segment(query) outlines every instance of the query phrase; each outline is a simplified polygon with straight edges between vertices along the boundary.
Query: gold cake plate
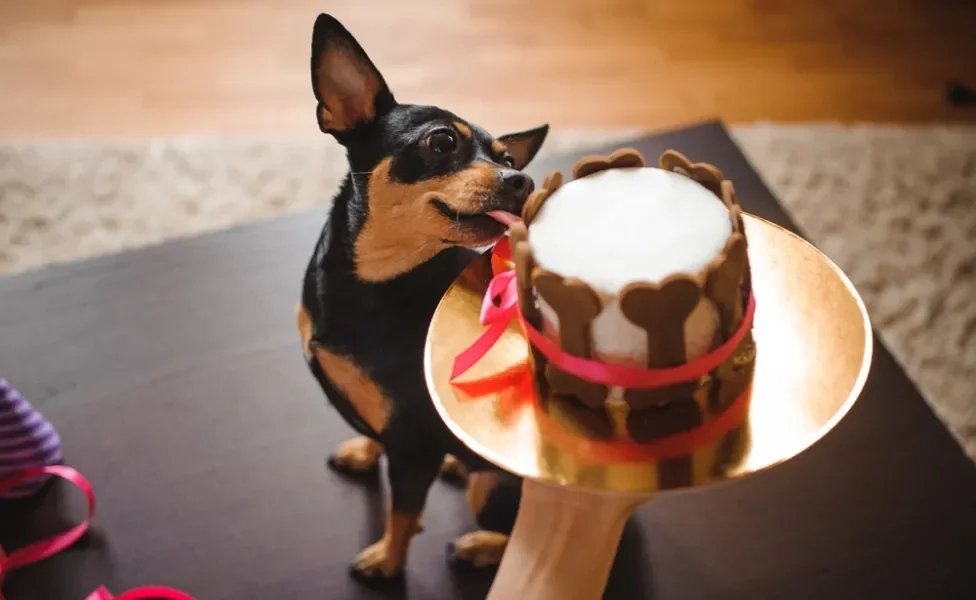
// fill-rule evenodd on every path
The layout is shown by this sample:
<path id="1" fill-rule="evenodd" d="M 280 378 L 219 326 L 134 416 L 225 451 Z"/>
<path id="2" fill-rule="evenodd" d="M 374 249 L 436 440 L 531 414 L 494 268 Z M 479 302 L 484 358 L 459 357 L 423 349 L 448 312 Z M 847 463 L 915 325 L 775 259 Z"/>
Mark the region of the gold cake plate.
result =
<path id="1" fill-rule="evenodd" d="M 817 249 L 799 237 L 759 217 L 745 215 L 754 295 L 757 303 L 753 333 L 756 344 L 756 362 L 752 390 L 744 420 L 735 431 L 735 447 L 719 454 L 716 443 L 687 457 L 694 476 L 679 478 L 683 483 L 668 483 L 657 460 L 619 460 L 591 451 L 600 444 L 573 426 L 570 414 L 559 414 L 558 403 L 539 403 L 536 397 L 511 398 L 511 394 L 493 393 L 474 398 L 462 392 L 449 380 L 454 358 L 485 330 L 479 321 L 480 304 L 492 274 L 489 255 L 477 258 L 445 294 L 431 322 L 425 350 L 425 367 L 428 386 L 441 417 L 456 436 L 472 450 L 503 469 L 537 482 L 579 488 L 590 491 L 647 494 L 677 487 L 689 487 L 739 478 L 788 460 L 817 442 L 839 422 L 856 400 L 868 375 L 872 351 L 872 331 L 864 304 L 845 274 Z M 528 343 L 515 320 L 488 354 L 459 381 L 472 380 L 501 372 L 528 358 Z"/>

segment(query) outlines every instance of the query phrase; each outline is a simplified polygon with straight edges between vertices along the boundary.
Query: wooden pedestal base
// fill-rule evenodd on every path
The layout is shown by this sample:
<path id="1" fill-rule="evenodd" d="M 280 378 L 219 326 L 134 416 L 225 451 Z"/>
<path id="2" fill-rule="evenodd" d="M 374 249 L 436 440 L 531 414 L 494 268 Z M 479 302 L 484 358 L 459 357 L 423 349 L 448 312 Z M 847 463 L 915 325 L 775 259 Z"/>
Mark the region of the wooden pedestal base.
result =
<path id="1" fill-rule="evenodd" d="M 847 277 L 822 253 L 798 237 L 756 217 L 745 215 L 752 285 L 757 303 L 753 332 L 758 346 L 752 391 L 742 430 L 748 432 L 748 443 L 717 470 L 700 460 L 691 481 L 662 478 L 658 463 L 616 459 L 594 447 L 593 440 L 581 434 L 575 445 L 548 421 L 540 419 L 539 398 L 513 396 L 511 386 L 478 395 L 460 388 L 452 375 L 455 359 L 486 331 L 478 315 L 493 272 L 488 255 L 475 259 L 446 293 L 433 318 L 425 350 L 425 371 L 436 409 L 452 432 L 475 452 L 508 471 L 524 478 L 522 505 L 488 600 L 599 600 L 603 594 L 625 522 L 634 509 L 654 494 L 682 487 L 698 487 L 740 478 L 788 460 L 823 437 L 851 408 L 867 378 L 873 346 L 871 325 L 863 304 Z M 471 381 L 489 381 L 529 358 L 529 346 L 521 329 L 509 326 L 469 375 Z M 706 443 L 701 452 L 712 452 Z"/>
<path id="2" fill-rule="evenodd" d="M 601 493 L 525 480 L 520 508 L 514 529 L 487 600 L 598 600 L 602 597 L 625 524 L 631 513 L 652 496 Z"/>

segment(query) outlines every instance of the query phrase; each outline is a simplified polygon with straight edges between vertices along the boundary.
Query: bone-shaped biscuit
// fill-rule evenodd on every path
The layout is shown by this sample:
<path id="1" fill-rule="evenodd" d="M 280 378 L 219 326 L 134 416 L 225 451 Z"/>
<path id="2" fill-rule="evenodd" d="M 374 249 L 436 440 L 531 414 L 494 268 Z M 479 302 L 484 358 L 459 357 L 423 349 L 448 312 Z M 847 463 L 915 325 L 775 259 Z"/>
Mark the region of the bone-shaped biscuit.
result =
<path id="1" fill-rule="evenodd" d="M 628 414 L 627 424 L 630 435 L 635 441 L 646 442 L 683 432 L 700 425 L 703 421 L 701 408 L 693 398 L 688 397 L 668 404 L 664 406 L 648 408 L 644 410 L 633 410 Z"/>
<path id="2" fill-rule="evenodd" d="M 685 322 L 697 305 L 701 297 L 701 289 L 695 280 L 679 275 L 668 280 L 660 287 L 640 283 L 628 285 L 621 293 L 620 308 L 627 319 L 647 332 L 647 366 L 652 367 L 666 367 L 681 364 L 686 361 L 684 330 Z M 624 393 L 624 398 L 631 407 L 636 410 L 665 405 L 691 396 L 697 386 L 695 381 L 660 388 L 642 389 L 627 389 Z"/>
<path id="3" fill-rule="evenodd" d="M 543 187 L 532 192 L 527 199 L 523 207 L 521 215 L 523 223 L 531 224 L 535 217 L 541 209 L 543 204 L 549 196 L 549 190 Z"/>
<path id="4" fill-rule="evenodd" d="M 659 163 L 660 168 L 680 173 L 693 179 L 714 193 L 722 199 L 722 187 L 723 175 L 717 167 L 706 163 L 693 163 L 681 153 L 675 150 L 667 150 L 660 156 Z"/>
<path id="5" fill-rule="evenodd" d="M 746 238 L 740 233 L 734 233 L 727 242 L 722 252 L 707 272 L 705 283 L 705 294 L 716 306 L 719 313 L 723 334 L 726 338 L 732 334 L 742 318 L 742 283 L 746 270 L 748 260 Z"/>
<path id="6" fill-rule="evenodd" d="M 728 180 L 723 180 L 720 182 L 721 194 L 721 198 L 726 207 L 729 211 L 734 233 L 745 233 L 745 228 L 742 216 L 743 212 L 737 198 L 735 191 L 733 182 Z"/>
<path id="7" fill-rule="evenodd" d="M 638 443 L 647 443 L 700 426 L 703 421 L 701 408 L 692 398 L 687 397 L 660 407 L 643 410 L 633 410 L 628 414 L 627 427 L 629 437 Z M 685 456 L 660 460 L 657 465 L 659 487 L 664 489 L 690 486 L 694 481 L 694 463 L 691 456 Z"/>
<path id="8" fill-rule="evenodd" d="M 532 274 L 535 269 L 535 261 L 528 241 L 521 240 L 513 244 L 512 257 L 516 267 L 516 281 L 519 292 L 519 306 L 524 318 L 534 325 L 538 322 L 539 314 L 536 306 L 532 288 Z"/>
<path id="9" fill-rule="evenodd" d="M 515 241 L 513 237 L 512 250 L 512 259 L 516 267 L 516 273 L 517 283 L 520 293 L 531 292 L 532 280 L 531 281 L 532 273 L 535 267 L 534 259 L 529 242 L 522 240 Z"/>
<path id="10" fill-rule="evenodd" d="M 600 156 L 588 156 L 581 159 L 576 163 L 573 169 L 573 178 L 578 179 L 602 171 L 615 168 L 633 168 L 645 166 L 645 162 L 642 156 L 637 150 L 629 148 L 624 148 L 615 151 L 606 157 Z"/>
<path id="11" fill-rule="evenodd" d="M 734 207 L 738 207 L 738 201 L 735 193 L 733 181 L 723 179 L 720 183 L 721 194 L 721 198 L 728 209 L 730 210 Z"/>
<path id="12" fill-rule="evenodd" d="M 598 405 L 582 404 L 571 398 L 561 398 L 558 410 L 571 426 L 579 431 L 583 436 L 599 440 L 609 440 L 614 438 L 614 426 L 607 414 L 599 408 L 603 408 L 603 399 Z"/>
<path id="13" fill-rule="evenodd" d="M 742 209 L 738 206 L 733 206 L 730 210 L 730 220 L 731 218 L 733 232 L 743 234 L 745 233 L 745 226 L 742 215 L 743 213 Z"/>
<path id="14" fill-rule="evenodd" d="M 714 415 L 721 413 L 737 398 L 744 392 L 752 382 L 755 368 L 756 348 L 754 340 L 750 332 L 746 336 L 731 358 L 721 365 L 713 372 L 708 395 L 708 409 Z"/>
<path id="15" fill-rule="evenodd" d="M 532 277 L 534 286 L 543 300 L 551 307 L 558 317 L 560 346 L 563 351 L 576 356 L 587 358 L 591 357 L 591 342 L 590 338 L 592 321 L 602 312 L 602 303 L 598 295 L 585 283 L 572 279 L 566 279 L 547 271 L 536 269 Z M 606 387 L 586 381 L 564 372 L 550 364 L 546 368 L 546 377 L 553 390 L 559 393 L 575 396 L 590 407 L 600 407 L 607 395 Z"/>
<path id="16" fill-rule="evenodd" d="M 552 172 L 546 177 L 542 186 L 530 194 L 523 207 L 521 216 L 524 223 L 529 224 L 533 221 L 544 203 L 563 183 L 563 177 L 561 172 L 557 170 Z"/>
<path id="17" fill-rule="evenodd" d="M 692 396 L 697 388 L 697 382 L 688 382 L 657 388 L 631 388 L 624 390 L 624 401 L 634 410 L 642 410 L 648 408 L 663 406 Z"/>
<path id="18" fill-rule="evenodd" d="M 737 205 L 730 208 L 730 216 L 732 223 L 734 233 L 745 235 L 746 231 L 742 209 Z M 747 258 L 742 277 L 742 289 L 747 290 L 751 290 L 751 267 Z M 748 240 L 746 244 L 748 248 Z M 748 249 L 747 254 L 748 257 Z"/>
<path id="19" fill-rule="evenodd" d="M 675 366 L 686 362 L 684 331 L 685 321 L 695 308 L 700 300 L 702 291 L 695 280 L 685 276 L 676 276 L 668 279 L 660 286 L 643 283 L 633 283 L 624 288 L 620 296 L 620 308 L 626 318 L 631 322 L 647 332 L 647 366 L 652 368 Z"/>
<path id="20" fill-rule="evenodd" d="M 561 187 L 563 180 L 562 172 L 557 170 L 550 173 L 545 179 L 542 187 L 548 190 L 551 194 Z"/>
<path id="21" fill-rule="evenodd" d="M 547 364 L 545 368 L 545 375 L 549 384 L 556 393 L 572 396 L 576 398 L 583 404 L 590 408 L 597 409 L 602 408 L 609 392 L 605 386 L 587 381 L 561 370 L 551 364 Z"/>
<path id="22" fill-rule="evenodd" d="M 543 299 L 558 316 L 559 324 L 560 345 L 563 350 L 571 354 L 582 357 L 590 357 L 590 325 L 602 310 L 602 303 L 598 295 L 586 284 L 578 280 L 563 277 L 540 269 L 533 276 L 533 285 Z"/>
<path id="23" fill-rule="evenodd" d="M 520 242 L 527 241 L 528 237 L 527 225 L 521 221 L 517 221 L 509 226 L 509 230 L 510 242 L 513 247 Z"/>

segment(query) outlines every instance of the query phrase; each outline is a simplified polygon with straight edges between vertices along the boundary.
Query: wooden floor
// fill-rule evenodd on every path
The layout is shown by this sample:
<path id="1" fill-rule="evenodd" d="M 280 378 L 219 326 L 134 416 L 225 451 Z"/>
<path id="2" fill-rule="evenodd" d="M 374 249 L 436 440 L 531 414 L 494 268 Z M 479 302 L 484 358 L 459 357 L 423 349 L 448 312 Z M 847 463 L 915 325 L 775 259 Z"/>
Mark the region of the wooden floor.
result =
<path id="1" fill-rule="evenodd" d="M 316 0 L 0 0 L 0 136 L 122 136 L 217 132 L 300 132 L 316 130 L 308 71 L 309 36 L 316 14 L 332 12 L 354 32 L 385 74 L 399 100 L 440 104 L 491 128 L 526 126 L 547 120 L 555 126 L 667 126 L 714 115 L 732 122 L 759 120 L 925 121 L 951 119 L 976 120 L 976 111 L 947 108 L 943 99 L 946 80 L 959 79 L 976 86 L 976 0 L 919 0 Z"/>

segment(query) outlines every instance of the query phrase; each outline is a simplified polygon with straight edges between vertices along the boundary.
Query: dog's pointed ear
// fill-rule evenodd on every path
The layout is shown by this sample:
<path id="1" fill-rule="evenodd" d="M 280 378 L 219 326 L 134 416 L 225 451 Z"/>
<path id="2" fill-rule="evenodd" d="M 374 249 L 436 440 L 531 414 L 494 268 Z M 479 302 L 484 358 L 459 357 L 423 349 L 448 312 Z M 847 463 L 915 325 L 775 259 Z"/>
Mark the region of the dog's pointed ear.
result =
<path id="1" fill-rule="evenodd" d="M 549 125 L 545 124 L 541 126 L 533 129 L 503 135 L 497 138 L 506 148 L 509 153 L 511 153 L 515 160 L 515 168 L 521 170 L 525 168 L 535 156 L 545 140 L 549 131 Z"/>
<path id="2" fill-rule="evenodd" d="M 316 20 L 313 29 L 311 55 L 311 79 L 313 91 L 318 102 L 317 113 L 320 128 L 323 132 L 330 133 L 350 131 L 360 124 L 370 122 L 395 106 L 395 101 L 382 76 L 360 45 L 346 28 L 332 16 L 321 13 Z"/>

